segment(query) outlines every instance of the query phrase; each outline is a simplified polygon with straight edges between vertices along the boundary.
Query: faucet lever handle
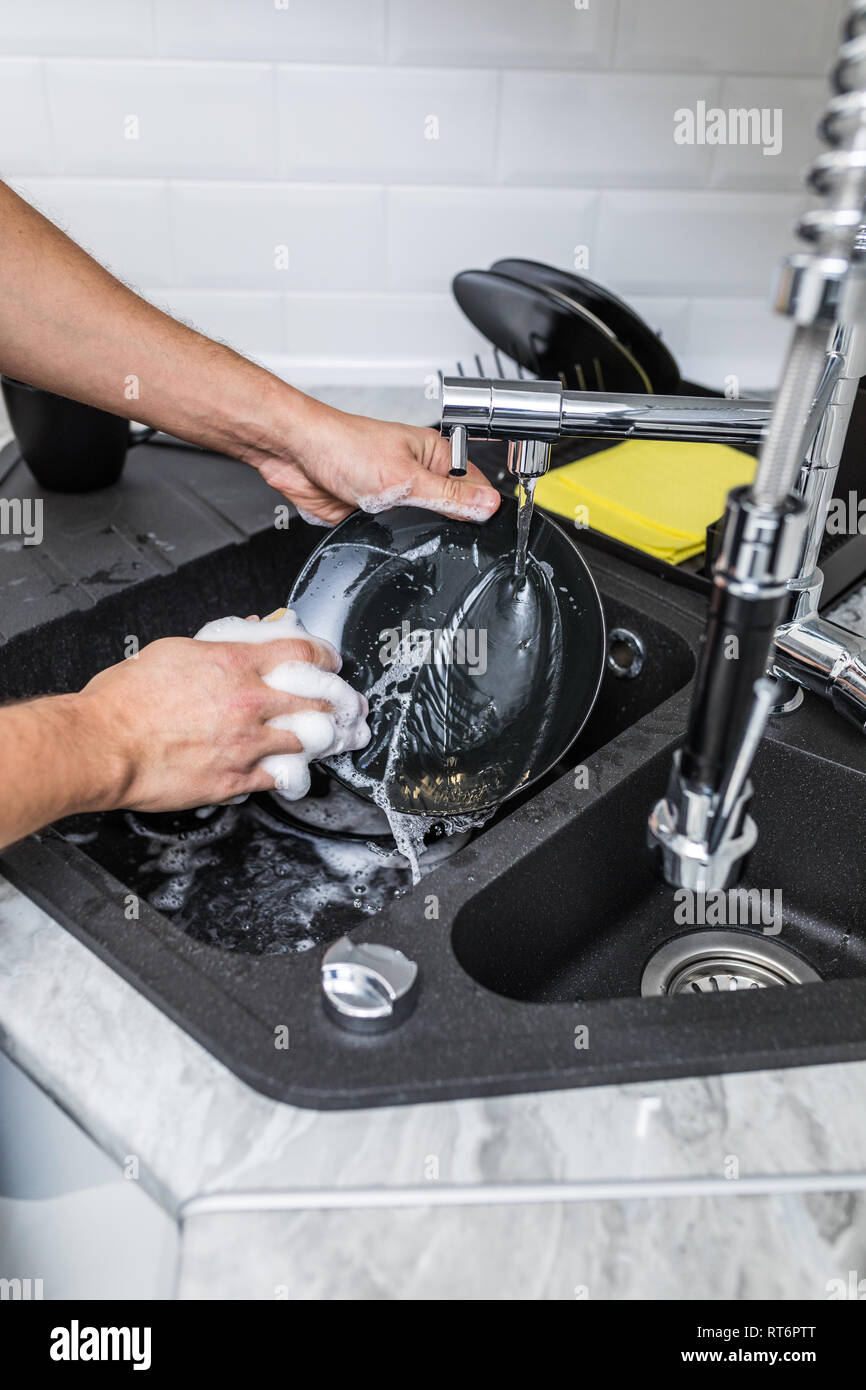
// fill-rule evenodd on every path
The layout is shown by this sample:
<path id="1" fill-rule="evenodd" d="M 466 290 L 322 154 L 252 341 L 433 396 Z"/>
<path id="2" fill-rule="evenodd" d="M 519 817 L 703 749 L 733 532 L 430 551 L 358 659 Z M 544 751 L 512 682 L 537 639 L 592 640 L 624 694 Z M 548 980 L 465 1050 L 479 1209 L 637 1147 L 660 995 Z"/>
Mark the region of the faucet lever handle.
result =
<path id="1" fill-rule="evenodd" d="M 467 469 L 468 437 L 466 425 L 455 425 L 450 434 L 451 458 L 450 475 L 455 476 L 465 476 Z"/>

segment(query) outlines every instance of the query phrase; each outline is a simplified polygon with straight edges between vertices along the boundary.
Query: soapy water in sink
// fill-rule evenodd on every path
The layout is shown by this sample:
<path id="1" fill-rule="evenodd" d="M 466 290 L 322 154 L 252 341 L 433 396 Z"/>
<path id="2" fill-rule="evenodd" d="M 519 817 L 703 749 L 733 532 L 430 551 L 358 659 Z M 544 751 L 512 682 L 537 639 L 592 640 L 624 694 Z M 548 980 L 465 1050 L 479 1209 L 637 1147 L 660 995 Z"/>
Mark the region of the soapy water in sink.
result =
<path id="1" fill-rule="evenodd" d="M 140 816 L 133 813 L 80 817 L 57 828 L 123 883 L 192 938 L 229 950 L 259 954 L 293 954 L 325 944 L 411 890 L 406 858 L 397 851 L 370 841 L 329 838 L 320 827 L 334 834 L 345 827 L 354 810 L 355 833 L 382 835 L 381 812 L 333 783 L 335 802 L 327 809 L 332 794 L 285 806 L 293 816 L 311 813 L 321 827 L 285 824 L 276 805 L 272 813 L 263 797 L 240 805 L 208 808 L 176 816 Z M 420 847 L 418 874 L 423 877 L 464 842 L 465 836 Z M 379 821 L 368 829 L 374 811 Z"/>

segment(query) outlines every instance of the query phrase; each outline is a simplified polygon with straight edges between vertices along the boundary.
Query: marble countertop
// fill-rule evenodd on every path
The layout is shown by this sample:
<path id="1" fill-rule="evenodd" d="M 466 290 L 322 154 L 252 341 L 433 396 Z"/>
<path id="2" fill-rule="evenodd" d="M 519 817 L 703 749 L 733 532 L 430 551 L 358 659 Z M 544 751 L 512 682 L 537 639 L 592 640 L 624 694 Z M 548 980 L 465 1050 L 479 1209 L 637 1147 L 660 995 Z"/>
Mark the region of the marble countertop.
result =
<path id="1" fill-rule="evenodd" d="M 827 1298 L 827 1288 L 866 1268 L 866 1062 L 348 1112 L 305 1111 L 271 1101 L 245 1085 L 28 899 L 0 880 L 0 1025 L 4 1050 L 122 1165 L 135 1157 L 141 1182 L 183 1224 L 177 1294 L 183 1298 L 423 1299 L 524 1298 Z"/>
<path id="2" fill-rule="evenodd" d="M 136 1156 L 142 1182 L 185 1226 L 178 1290 L 181 1297 L 542 1298 L 618 1297 L 827 1297 L 824 1284 L 866 1264 L 866 1062 L 347 1112 L 318 1112 L 277 1103 L 250 1089 L 36 905 L 0 878 L 0 1045 L 119 1163 Z M 352 398 L 329 393 L 343 407 L 398 416 L 409 403 L 404 392 L 385 400 L 360 390 Z M 839 617 L 866 632 L 866 596 L 860 594 Z"/>

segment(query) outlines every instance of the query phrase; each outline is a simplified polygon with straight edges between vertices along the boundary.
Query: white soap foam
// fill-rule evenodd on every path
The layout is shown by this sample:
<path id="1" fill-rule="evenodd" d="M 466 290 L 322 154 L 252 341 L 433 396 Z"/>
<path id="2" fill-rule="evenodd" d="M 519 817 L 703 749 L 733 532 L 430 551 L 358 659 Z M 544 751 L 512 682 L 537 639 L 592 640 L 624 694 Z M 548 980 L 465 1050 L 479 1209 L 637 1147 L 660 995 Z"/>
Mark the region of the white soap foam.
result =
<path id="1" fill-rule="evenodd" d="M 363 748 L 370 740 L 370 731 L 365 719 L 369 708 L 364 696 L 355 691 L 336 674 L 307 662 L 289 661 L 280 664 L 261 679 L 272 689 L 306 699 L 324 700 L 330 703 L 332 712 L 308 710 L 277 716 L 268 722 L 271 727 L 293 733 L 302 746 L 297 753 L 267 755 L 259 764 L 273 779 L 275 788 L 290 801 L 305 797 L 310 787 L 309 762 Z M 255 623 L 235 616 L 211 621 L 196 634 L 197 640 L 239 642 L 260 644 L 281 640 L 312 637 L 293 611 L 289 610 L 280 619 Z M 322 639 L 312 638 L 332 653 L 338 665 L 341 659 L 331 644 Z"/>
<path id="2" fill-rule="evenodd" d="M 409 499 L 409 504 L 423 509 L 433 510 L 445 515 L 470 521 L 481 522 L 488 520 L 495 508 L 458 499 L 410 497 L 414 483 L 410 480 L 383 490 L 379 493 L 358 498 L 358 506 L 367 513 L 374 514 L 390 509 Z M 496 494 L 492 492 L 491 501 Z"/>
<path id="3" fill-rule="evenodd" d="M 359 508 L 367 513 L 376 514 L 394 507 L 407 498 L 412 489 L 413 484 L 410 480 L 382 490 L 380 493 L 357 498 Z"/>
<path id="4" fill-rule="evenodd" d="M 204 625 L 195 635 L 197 640 L 220 642 L 233 641 L 251 644 L 264 644 L 279 640 L 309 638 L 330 652 L 340 670 L 341 657 L 332 644 L 309 633 L 294 611 L 288 608 L 281 617 L 261 622 L 252 622 L 236 616 L 229 616 L 214 620 Z"/>
<path id="5" fill-rule="evenodd" d="M 182 910 L 198 870 L 215 862 L 215 856 L 209 847 L 232 834 L 237 824 L 238 812 L 230 807 L 208 808 L 219 813 L 195 830 L 162 830 L 143 822 L 132 812 L 125 813 L 125 820 L 135 834 L 146 840 L 149 857 L 141 865 L 141 872 L 156 871 L 165 878 L 149 896 L 149 901 L 159 911 L 172 912 Z"/>
<path id="6" fill-rule="evenodd" d="M 487 521 L 493 513 L 493 508 L 460 500 L 445 499 L 440 497 L 435 499 L 429 498 L 413 498 L 411 505 L 424 509 L 433 510 L 450 517 L 477 522 Z"/>

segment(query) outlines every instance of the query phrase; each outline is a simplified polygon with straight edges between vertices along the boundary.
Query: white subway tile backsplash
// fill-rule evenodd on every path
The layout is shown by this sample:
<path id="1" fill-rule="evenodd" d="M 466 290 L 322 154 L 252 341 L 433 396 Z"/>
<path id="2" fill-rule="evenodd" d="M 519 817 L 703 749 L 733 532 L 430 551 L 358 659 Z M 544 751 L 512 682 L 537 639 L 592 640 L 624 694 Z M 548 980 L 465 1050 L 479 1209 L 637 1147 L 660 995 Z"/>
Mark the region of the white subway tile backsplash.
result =
<path id="1" fill-rule="evenodd" d="M 178 283 L 187 287 L 252 288 L 283 292 L 294 290 L 356 290 L 383 287 L 385 235 L 384 192 L 377 188 L 261 185 L 230 183 L 184 183 L 171 186 L 170 197 Z"/>
<path id="2" fill-rule="evenodd" d="M 485 350 L 486 342 L 467 321 L 450 295 L 386 294 L 309 295 L 291 294 L 283 297 L 286 351 L 296 357 L 307 355 L 317 358 L 368 358 L 391 361 L 403 358 L 426 359 L 446 372 L 453 370 L 460 356 L 470 360 L 473 353 Z"/>
<path id="3" fill-rule="evenodd" d="M 388 193 L 388 283 L 391 288 L 446 292 L 455 273 L 466 268 L 486 268 L 495 259 L 514 254 L 567 267 L 574 265 L 576 249 L 588 249 L 589 274 L 593 274 L 598 203 L 597 194 L 559 189 L 445 189 L 397 188 Z"/>
<path id="4" fill-rule="evenodd" d="M 777 386 L 790 333 L 790 320 L 772 311 L 768 295 L 761 298 L 696 298 L 691 305 L 688 337 L 683 349 L 683 358 L 702 383 L 720 391 L 732 388 L 744 393 L 773 391 Z"/>
<path id="5" fill-rule="evenodd" d="M 170 314 L 209 336 L 227 343 L 238 351 L 255 358 L 280 354 L 283 350 L 283 314 L 282 297 L 277 293 L 221 290 L 214 289 L 198 291 L 183 289 L 153 287 L 145 292 L 147 298 Z"/>
<path id="6" fill-rule="evenodd" d="M 157 52 L 169 56 L 203 58 L 211 57 L 267 59 L 281 61 L 380 61 L 385 55 L 385 0 L 288 0 L 278 5 L 275 0 L 155 0 Z"/>
<path id="7" fill-rule="evenodd" d="M 826 83 L 815 79 L 776 78 L 763 76 L 727 78 L 723 83 L 718 106 L 725 114 L 724 128 L 730 140 L 735 129 L 728 112 L 753 112 L 748 123 L 750 142 L 719 145 L 713 149 L 711 185 L 722 188 L 750 187 L 762 189 L 782 188 L 801 189 L 803 169 L 824 147 L 817 134 L 817 118 L 827 99 Z"/>
<path id="8" fill-rule="evenodd" d="M 643 293 L 668 292 L 696 295 L 769 295 L 772 276 L 783 251 L 792 243 L 791 229 L 805 200 L 796 194 L 698 192 L 692 193 L 615 191 L 601 195 L 596 262 L 599 278 L 614 288 Z"/>
<path id="9" fill-rule="evenodd" d="M 692 106 L 702 95 L 712 102 L 719 96 L 720 84 L 717 80 L 686 75 L 652 76 L 624 74 L 509 73 L 504 74 L 498 167 L 502 181 L 527 184 L 577 183 L 592 186 L 699 185 L 707 181 L 712 153 L 706 146 L 677 144 L 674 138 L 675 114 L 680 108 Z"/>
<path id="10" fill-rule="evenodd" d="M 611 53 L 615 20 L 616 0 L 592 0 L 584 9 L 567 0 L 465 0 L 389 0 L 388 47 L 391 61 L 401 63 L 429 63 L 441 66 L 593 67 L 605 64 Z"/>
<path id="11" fill-rule="evenodd" d="M 496 74 L 463 72 L 443 74 L 435 71 L 379 68 L 279 68 L 279 92 L 282 176 L 287 178 L 360 179 L 423 182 L 484 180 L 492 165 L 496 111 Z"/>
<path id="12" fill-rule="evenodd" d="M 739 375 L 746 390 L 775 381 L 784 326 L 765 308 L 768 287 L 802 205 L 801 170 L 821 147 L 814 129 L 847 0 L 557 0 L 175 0 L 0 0 L 0 177 L 7 177 L 121 277 L 168 298 L 179 314 L 253 355 L 311 367 L 306 379 L 327 380 L 328 371 L 393 372 L 400 363 L 413 381 L 484 346 L 450 297 L 450 281 L 459 270 L 515 254 L 577 269 L 623 293 L 668 342 L 686 375 L 719 386 L 725 374 Z M 708 109 L 782 111 L 781 152 L 765 156 L 760 143 L 677 143 L 675 114 Z"/>
<path id="13" fill-rule="evenodd" d="M 41 62 L 38 58 L 0 58 L 0 178 L 19 173 L 48 173 L 54 167 L 54 157 Z"/>
<path id="14" fill-rule="evenodd" d="M 149 175 L 160 177 L 273 177 L 276 161 L 276 117 L 272 69 L 259 64 L 58 60 L 46 60 L 49 101 L 61 172 L 74 174 Z"/>
<path id="15" fill-rule="evenodd" d="M 741 72 L 820 76 L 825 72 L 838 37 L 842 15 L 848 7 L 844 0 L 620 0 L 616 45 L 616 62 L 629 67 L 662 70 L 699 70 L 722 73 Z"/>
<path id="16" fill-rule="evenodd" d="M 6 53 L 31 53 L 44 55 L 123 56 L 143 56 L 153 52 L 153 24 L 150 0 L 88 0 L 74 4 L 67 0 L 0 0 L 0 49 Z"/>
<path id="17" fill-rule="evenodd" d="M 167 188 L 162 182 L 141 180 L 82 180 L 27 178 L 15 181 L 17 190 L 98 260 L 124 281 L 140 285 L 162 286 L 172 283 L 173 274 Z"/>

